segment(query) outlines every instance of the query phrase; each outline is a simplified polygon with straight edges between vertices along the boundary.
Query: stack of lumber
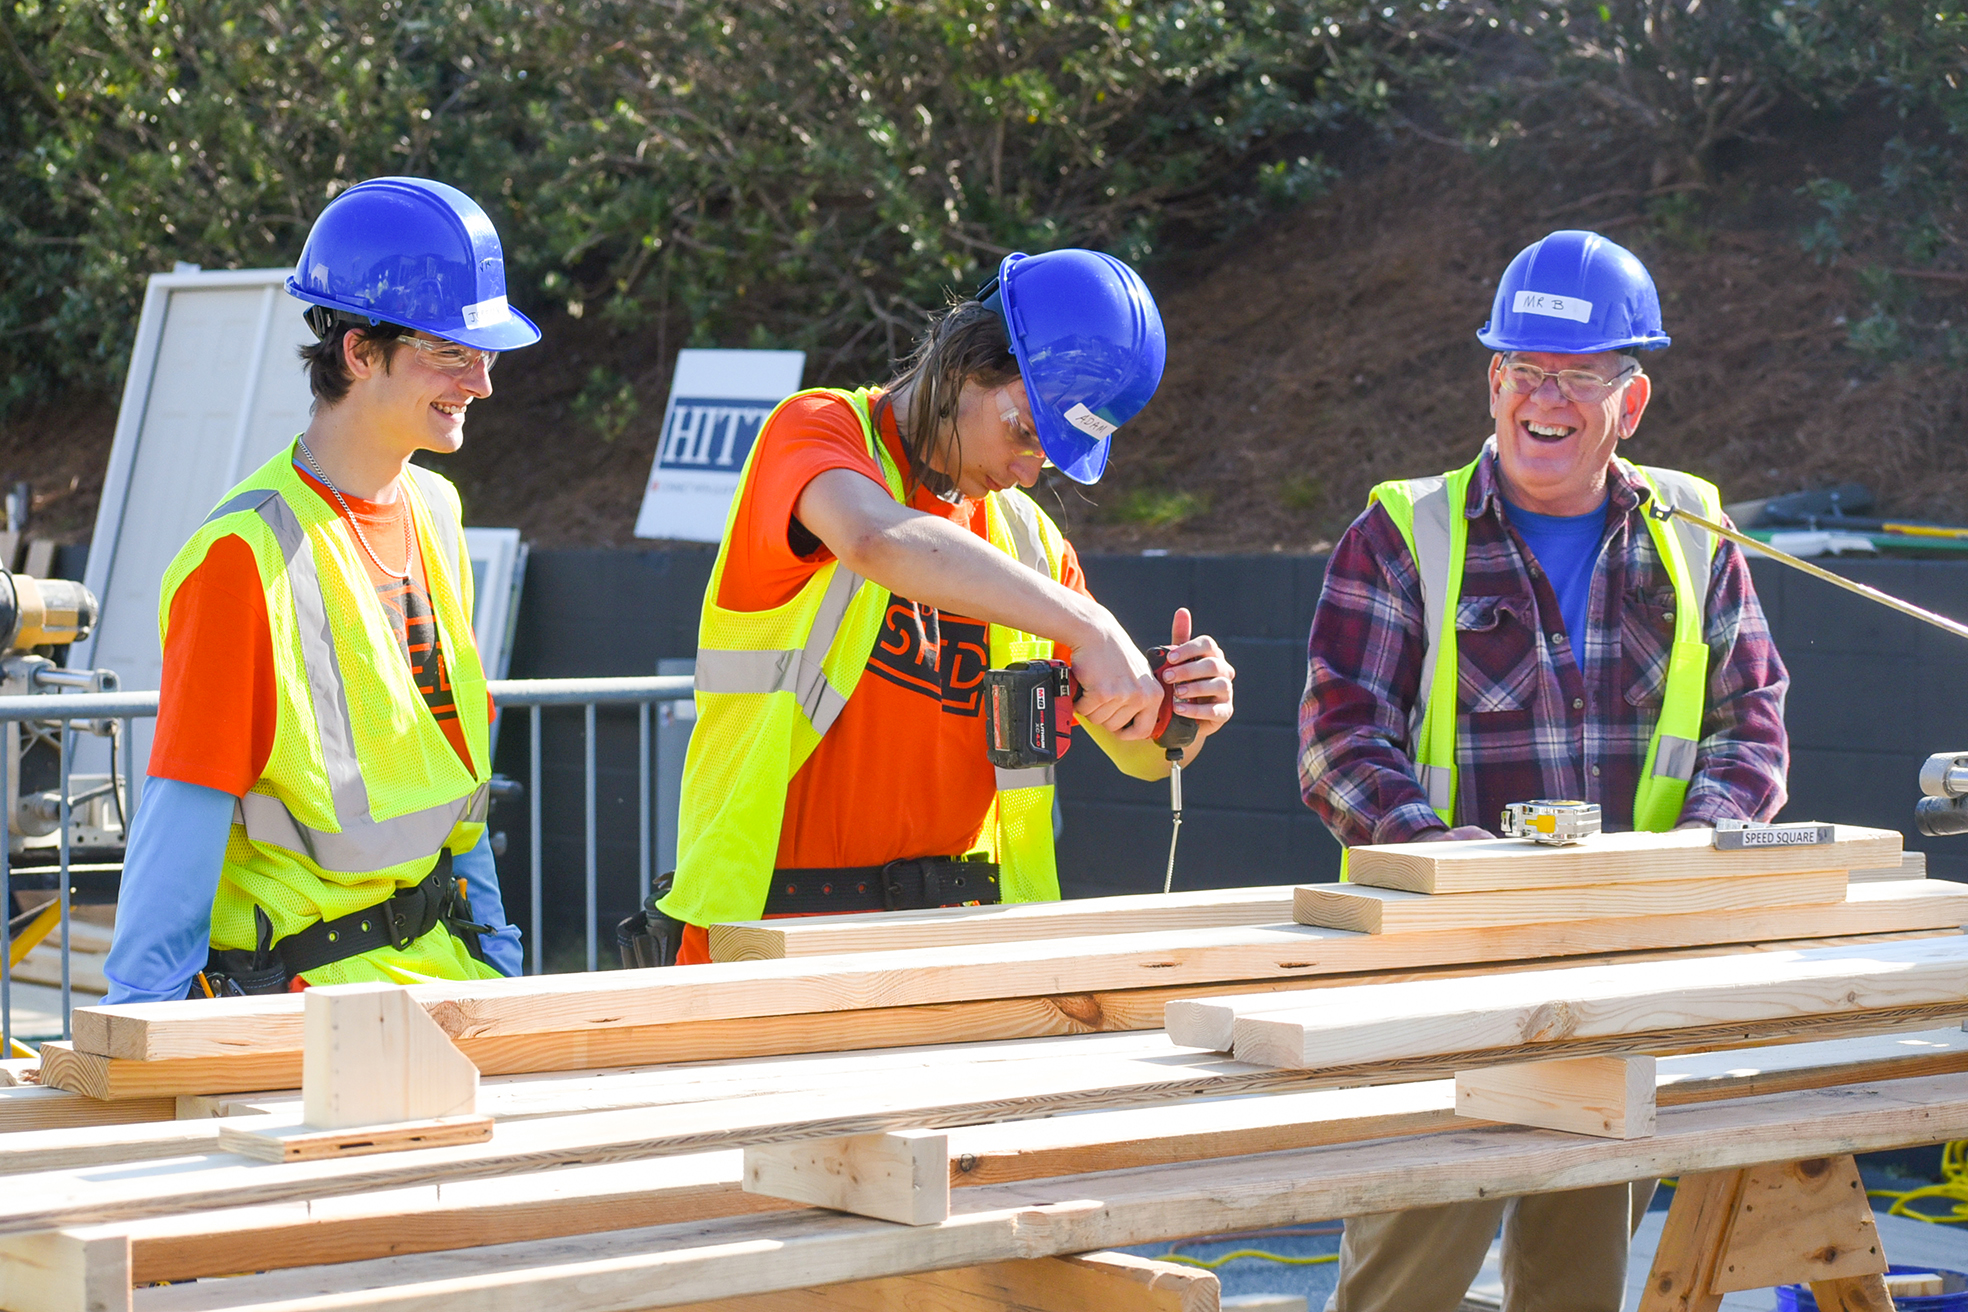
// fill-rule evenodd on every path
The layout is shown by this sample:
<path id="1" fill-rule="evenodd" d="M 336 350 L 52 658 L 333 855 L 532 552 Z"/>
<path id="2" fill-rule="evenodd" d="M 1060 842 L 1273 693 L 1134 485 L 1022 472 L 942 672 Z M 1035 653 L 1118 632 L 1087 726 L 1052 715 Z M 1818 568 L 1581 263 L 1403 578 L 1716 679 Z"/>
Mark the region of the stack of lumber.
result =
<path id="1" fill-rule="evenodd" d="M 720 927 L 731 962 L 667 970 L 420 986 L 401 991 L 481 1070 L 474 1113 L 493 1122 L 485 1141 L 318 1160 L 254 1160 L 229 1149 L 303 1117 L 307 1009 L 326 995 L 82 1009 L 72 1044 L 45 1046 L 40 1087 L 0 1088 L 0 1308 L 86 1307 L 272 1312 L 698 1308 L 705 1312 L 848 1312 L 892 1306 L 1212 1311 L 1213 1278 L 1098 1250 L 1401 1207 L 1968 1137 L 1967 890 L 1914 878 L 1852 882 L 1835 896 L 1823 871 L 1895 868 L 1898 835 L 1842 830 L 1831 850 L 1753 854 L 1745 880 L 1788 876 L 1814 900 L 1627 904 L 1580 916 L 1354 929 L 1302 924 L 1303 890 L 1274 887 L 1158 898 Z M 1608 1054 L 1649 1115 L 1636 1136 L 1554 1134 L 1503 1101 L 1499 1116 L 1473 1116 L 1461 1075 Z M 1702 880 L 1678 835 L 1637 842 L 1607 868 L 1677 868 L 1674 877 L 1609 876 L 1588 887 L 1618 889 Z M 1247 1026 L 1283 1018 L 1258 1048 L 1241 1043 Z M 1550 861 L 1515 844 L 1505 861 Z"/>

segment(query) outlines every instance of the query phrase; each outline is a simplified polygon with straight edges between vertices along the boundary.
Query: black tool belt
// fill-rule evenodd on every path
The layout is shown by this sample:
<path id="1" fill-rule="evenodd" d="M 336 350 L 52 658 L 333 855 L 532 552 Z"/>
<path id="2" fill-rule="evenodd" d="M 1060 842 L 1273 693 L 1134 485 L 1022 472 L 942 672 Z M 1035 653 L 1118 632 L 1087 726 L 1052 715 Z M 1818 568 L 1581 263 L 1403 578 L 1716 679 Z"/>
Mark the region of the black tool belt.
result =
<path id="1" fill-rule="evenodd" d="M 970 904 L 997 904 L 1001 899 L 999 865 L 976 857 L 937 857 L 893 861 L 881 866 L 775 870 L 763 910 L 765 916 L 911 910 Z"/>
<path id="2" fill-rule="evenodd" d="M 451 852 L 445 848 L 425 879 L 370 907 L 313 925 L 274 942 L 271 921 L 262 908 L 254 908 L 259 940 L 254 951 L 211 949 L 205 974 L 216 991 L 254 994 L 286 992 L 292 979 L 313 970 L 384 947 L 404 950 L 442 924 L 479 960 L 483 960 L 478 935 L 491 932 L 491 927 L 473 923 L 468 900 L 453 877 Z M 194 981 L 192 996 L 205 996 Z"/>

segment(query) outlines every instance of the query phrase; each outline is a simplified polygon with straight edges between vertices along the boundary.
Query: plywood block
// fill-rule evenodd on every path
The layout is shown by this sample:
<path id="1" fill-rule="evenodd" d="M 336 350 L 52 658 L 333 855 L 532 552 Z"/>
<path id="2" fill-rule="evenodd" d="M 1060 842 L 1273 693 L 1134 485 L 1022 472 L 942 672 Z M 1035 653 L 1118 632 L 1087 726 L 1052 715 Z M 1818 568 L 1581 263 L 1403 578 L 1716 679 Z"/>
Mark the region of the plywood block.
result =
<path id="1" fill-rule="evenodd" d="M 1897 863 L 1903 846 L 1898 832 L 1839 825 L 1833 844 L 1802 847 L 1717 851 L 1712 846 L 1712 829 L 1693 829 L 1656 833 L 1598 834 L 1579 844 L 1557 847 L 1510 839 L 1444 843 L 1430 842 L 1355 847 L 1349 850 L 1348 875 L 1353 883 L 1428 893 L 1453 893 L 1804 872 L 1827 869 L 1879 868 Z"/>
<path id="2" fill-rule="evenodd" d="M 0 1306 L 11 1312 L 128 1312 L 131 1307 L 131 1244 L 126 1232 L 98 1228 L 20 1234 L 0 1237 Z"/>
<path id="3" fill-rule="evenodd" d="M 1771 875 L 1753 875 L 1641 883 L 1430 895 L 1362 885 L 1332 884 L 1302 886 L 1295 891 L 1294 918 L 1298 923 L 1375 934 L 1446 930 L 1621 917 L 1841 903 L 1847 896 L 1847 877 L 1842 869 Z"/>
<path id="4" fill-rule="evenodd" d="M 467 1115 L 400 1121 L 364 1127 L 320 1128 L 293 1118 L 259 1117 L 225 1118 L 217 1128 L 217 1148 L 264 1161 L 312 1161 L 485 1142 L 492 1136 L 494 1122 L 491 1116 Z"/>
<path id="5" fill-rule="evenodd" d="M 1552 1048 L 1551 1056 L 1565 1055 L 1562 1045 L 1714 1027 L 1886 1013 L 1955 1006 L 1968 994 L 1968 938 L 1954 936 L 1853 948 L 1831 948 L 1508 974 L 1469 980 L 1439 980 L 1327 990 L 1316 1008 L 1244 1016 L 1233 1023 L 1234 1050 L 1237 1060 L 1295 1069 L 1325 1069 L 1417 1058 Z"/>
<path id="6" fill-rule="evenodd" d="M 1654 1057 L 1608 1055 L 1527 1063 L 1460 1072 L 1456 1074 L 1456 1105 L 1458 1116 L 1619 1139 L 1643 1138 L 1654 1134 L 1656 1119 L 1656 1065 Z"/>
<path id="7" fill-rule="evenodd" d="M 1933 1273 L 1899 1273 L 1886 1275 L 1884 1281 L 1889 1296 L 1895 1298 L 1936 1296 L 1945 1292 L 1945 1282 L 1940 1275 Z"/>
<path id="8" fill-rule="evenodd" d="M 1814 1283 L 1885 1272 L 1887 1264 L 1856 1162 L 1848 1155 L 1759 1166 L 1743 1171 L 1722 1255 L 1710 1280 L 1710 1291 L 1720 1294 L 1796 1282 Z"/>
<path id="9" fill-rule="evenodd" d="M 911 1225 L 935 1225 L 949 1218 L 949 1169 L 948 1134 L 938 1131 L 901 1131 L 747 1147 L 744 1154 L 743 1188 L 747 1191 Z"/>
<path id="10" fill-rule="evenodd" d="M 406 1121 L 433 1121 L 475 1114 L 479 1072 L 401 985 L 349 984 L 308 989 L 305 994 L 305 1037 L 302 1088 L 305 1123 L 319 1130 L 377 1126 Z"/>
<path id="11" fill-rule="evenodd" d="M 1289 885 L 1080 899 L 1062 902 L 1024 903 L 735 922 L 710 926 L 708 933 L 712 958 L 717 963 L 945 945 L 961 945 L 1146 931 L 1271 924 L 1292 920 L 1292 890 Z"/>

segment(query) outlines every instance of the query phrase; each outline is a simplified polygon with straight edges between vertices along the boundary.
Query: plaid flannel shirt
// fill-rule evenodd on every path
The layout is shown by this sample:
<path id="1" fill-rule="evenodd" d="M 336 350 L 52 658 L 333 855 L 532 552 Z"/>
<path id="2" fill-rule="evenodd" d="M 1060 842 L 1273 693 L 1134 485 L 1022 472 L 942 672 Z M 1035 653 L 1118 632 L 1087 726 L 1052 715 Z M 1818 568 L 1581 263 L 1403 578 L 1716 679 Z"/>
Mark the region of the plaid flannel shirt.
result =
<path id="1" fill-rule="evenodd" d="M 1497 831 L 1505 804 L 1539 798 L 1572 798 L 1598 803 L 1607 831 L 1631 829 L 1635 793 L 1662 701 L 1673 630 L 1674 587 L 1641 516 L 1641 479 L 1625 461 L 1615 461 L 1608 476 L 1611 507 L 1592 584 L 1584 642 L 1566 633 L 1554 591 L 1504 512 L 1493 441 L 1469 484 L 1466 568 L 1456 616 L 1459 669 L 1456 822 Z M 1308 677 L 1300 712 L 1300 780 L 1303 799 L 1347 845 L 1402 842 L 1443 827 L 1416 778 L 1407 738 L 1425 651 L 1421 584 L 1412 555 L 1386 509 L 1375 504 L 1353 522 L 1333 552 L 1310 633 Z M 1701 737 L 1681 822 L 1773 817 L 1786 800 L 1788 747 L 1783 715 L 1788 680 L 1739 548 L 1724 540 L 1715 554 L 1708 579 L 1704 632 L 1710 655 Z"/>

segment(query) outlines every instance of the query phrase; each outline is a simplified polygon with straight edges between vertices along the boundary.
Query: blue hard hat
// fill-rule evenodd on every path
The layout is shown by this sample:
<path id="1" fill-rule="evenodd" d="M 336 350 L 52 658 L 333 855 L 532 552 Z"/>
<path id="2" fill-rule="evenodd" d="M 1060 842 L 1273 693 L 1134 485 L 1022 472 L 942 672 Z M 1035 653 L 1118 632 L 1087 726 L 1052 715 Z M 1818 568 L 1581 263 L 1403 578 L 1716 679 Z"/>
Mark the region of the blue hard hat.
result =
<path id="1" fill-rule="evenodd" d="M 1498 286 L 1490 319 L 1477 334 L 1481 344 L 1497 352 L 1544 352 L 1560 354 L 1596 354 L 1604 351 L 1665 348 L 1671 340 L 1664 331 L 1658 293 L 1648 270 L 1633 253 L 1598 234 L 1581 230 L 1560 230 L 1525 248 L 1511 261 Z"/>
<path id="2" fill-rule="evenodd" d="M 1003 259 L 995 283 L 981 290 L 977 298 L 1005 317 L 1010 344 L 1024 381 L 1038 437 L 1048 459 L 1071 479 L 1086 485 L 1098 481 L 1104 471 L 1114 431 L 1144 408 L 1157 388 L 1165 367 L 1167 338 L 1155 300 L 1137 274 L 1125 264 L 1103 253 L 1082 249 L 1063 249 L 1034 256 L 1014 252 Z"/>
<path id="3" fill-rule="evenodd" d="M 298 299 L 372 321 L 394 323 L 482 350 L 503 351 L 531 345 L 541 338 L 537 326 L 507 303 L 503 252 L 497 233 L 482 208 L 463 192 L 442 183 L 413 177 L 384 177 L 361 182 L 338 195 L 316 219 L 286 290 Z"/>

